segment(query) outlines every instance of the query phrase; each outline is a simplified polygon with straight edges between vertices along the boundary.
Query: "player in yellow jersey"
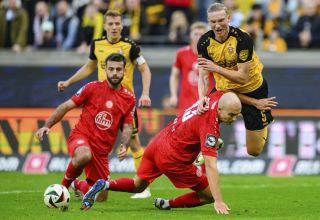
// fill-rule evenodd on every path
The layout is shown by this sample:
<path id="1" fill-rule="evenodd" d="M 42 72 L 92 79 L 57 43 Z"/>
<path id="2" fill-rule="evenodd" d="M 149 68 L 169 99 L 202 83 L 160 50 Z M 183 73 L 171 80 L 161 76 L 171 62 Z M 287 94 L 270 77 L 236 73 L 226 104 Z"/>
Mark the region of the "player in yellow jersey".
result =
<path id="1" fill-rule="evenodd" d="M 58 82 L 58 90 L 63 91 L 67 87 L 91 75 L 96 69 L 98 66 L 98 80 L 105 80 L 106 75 L 105 72 L 105 60 L 111 53 L 120 53 L 124 55 L 127 60 L 124 77 L 122 83 L 122 85 L 134 93 L 133 82 L 133 76 L 135 65 L 139 70 L 142 77 L 142 94 L 139 100 L 139 107 L 151 107 L 151 101 L 149 95 L 151 77 L 151 73 L 149 67 L 144 58 L 141 54 L 140 49 L 135 42 L 127 38 L 123 38 L 121 35 L 122 27 L 123 29 L 121 14 L 116 11 L 108 10 L 104 17 L 104 28 L 107 34 L 108 35 L 104 38 L 94 40 L 91 44 L 89 59 L 75 74 L 65 81 Z M 135 109 L 135 119 L 133 125 L 133 136 L 130 144 L 130 148 L 133 154 L 135 169 L 139 166 L 144 150 L 141 146 L 138 134 L 138 124 L 137 113 Z M 132 198 L 146 198 L 151 196 L 149 189 L 139 194 L 135 194 Z"/>
<path id="2" fill-rule="evenodd" d="M 200 39 L 198 43 L 198 54 L 199 78 L 198 87 L 200 102 L 198 109 L 199 114 L 206 110 L 205 97 L 208 87 L 208 75 L 213 72 L 216 84 L 215 89 L 226 91 L 231 90 L 237 93 L 242 103 L 242 114 L 244 119 L 246 130 L 246 142 L 248 155 L 257 156 L 263 151 L 267 136 L 267 125 L 273 121 L 271 112 L 271 108 L 276 106 L 277 102 L 274 101 L 275 97 L 268 98 L 268 85 L 262 74 L 263 65 L 253 49 L 253 42 L 250 36 L 245 32 L 237 28 L 229 26 L 230 16 L 225 5 L 218 3 L 214 3 L 207 9 L 208 20 L 211 30 L 204 34 Z"/>

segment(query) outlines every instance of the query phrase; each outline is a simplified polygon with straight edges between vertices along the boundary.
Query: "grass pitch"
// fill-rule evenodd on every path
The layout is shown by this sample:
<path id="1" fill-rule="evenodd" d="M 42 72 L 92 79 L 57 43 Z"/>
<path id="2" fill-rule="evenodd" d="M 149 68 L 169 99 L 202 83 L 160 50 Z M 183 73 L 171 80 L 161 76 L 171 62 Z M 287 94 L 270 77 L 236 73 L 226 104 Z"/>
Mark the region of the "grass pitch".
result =
<path id="1" fill-rule="evenodd" d="M 175 189 L 171 183 L 164 177 L 159 178 L 151 185 L 152 197 L 148 199 L 130 199 L 130 193 L 110 192 L 108 201 L 103 203 L 96 203 L 90 211 L 80 211 L 81 202 L 73 200 L 73 195 L 71 192 L 71 202 L 68 212 L 61 212 L 57 209 L 51 209 L 46 207 L 43 202 L 43 193 L 46 187 L 53 183 L 59 183 L 63 175 L 62 173 L 57 173 L 45 175 L 28 175 L 20 173 L 0 173 L 0 220 L 11 219 L 61 219 L 65 220 L 76 219 L 82 219 L 89 220 L 93 219 L 130 220 L 154 219 L 158 220 L 165 219 L 183 220 L 188 219 L 196 220 L 215 219 L 303 219 L 320 219 L 320 176 L 308 177 L 300 177 L 274 178 L 262 176 L 221 176 L 221 186 L 224 199 L 231 209 L 231 214 L 226 216 L 215 214 L 212 204 L 194 208 L 184 209 L 173 209 L 169 211 L 164 211 L 158 210 L 153 207 L 153 201 L 154 197 L 171 198 L 179 195 L 189 190 L 183 190 Z M 120 177 L 132 177 L 134 174 L 113 174 L 112 179 Z"/>

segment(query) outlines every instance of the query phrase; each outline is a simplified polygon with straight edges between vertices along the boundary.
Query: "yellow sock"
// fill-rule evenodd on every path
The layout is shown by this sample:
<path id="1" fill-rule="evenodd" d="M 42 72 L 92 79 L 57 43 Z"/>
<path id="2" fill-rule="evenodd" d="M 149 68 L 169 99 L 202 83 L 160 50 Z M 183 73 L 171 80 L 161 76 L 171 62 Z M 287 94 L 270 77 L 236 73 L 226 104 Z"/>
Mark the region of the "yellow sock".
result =
<path id="1" fill-rule="evenodd" d="M 133 152 L 132 155 L 133 156 L 135 169 L 137 170 L 140 164 L 142 157 L 144 153 L 144 149 L 145 148 L 141 147 L 140 150 L 136 151 L 138 152 Z"/>

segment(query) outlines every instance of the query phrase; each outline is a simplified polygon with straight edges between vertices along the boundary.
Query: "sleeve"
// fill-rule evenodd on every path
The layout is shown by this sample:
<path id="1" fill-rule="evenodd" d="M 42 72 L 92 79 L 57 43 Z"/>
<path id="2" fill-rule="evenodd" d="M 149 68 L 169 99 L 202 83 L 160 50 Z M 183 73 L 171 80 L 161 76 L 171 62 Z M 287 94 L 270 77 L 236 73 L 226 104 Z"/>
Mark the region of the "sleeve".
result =
<path id="1" fill-rule="evenodd" d="M 237 62 L 240 63 L 244 63 L 249 61 L 252 59 L 253 51 L 253 41 L 251 37 L 246 33 L 242 33 L 238 40 L 236 51 L 238 55 Z"/>
<path id="2" fill-rule="evenodd" d="M 79 106 L 87 101 L 90 96 L 92 92 L 93 83 L 89 83 L 85 85 L 76 92 L 76 94 L 71 97 L 71 100 L 74 101 L 77 106 Z"/>
<path id="3" fill-rule="evenodd" d="M 132 124 L 133 122 L 133 118 L 135 107 L 135 100 L 133 97 L 132 103 L 130 107 L 124 116 L 124 118 L 123 123 L 126 124 Z"/>
<path id="4" fill-rule="evenodd" d="M 212 60 L 209 55 L 207 49 L 207 48 L 209 45 L 209 40 L 207 34 L 203 35 L 202 35 L 199 40 L 197 46 L 198 53 L 198 57 L 202 57 L 207 59 Z"/>
<path id="5" fill-rule="evenodd" d="M 174 66 L 181 70 L 182 66 L 181 59 L 181 52 L 179 49 L 176 54 L 175 61 L 173 65 Z"/>
<path id="6" fill-rule="evenodd" d="M 198 126 L 200 127 L 200 135 L 201 151 L 203 155 L 211 156 L 216 157 L 217 155 L 216 144 L 219 137 L 219 125 L 216 119 L 216 116 L 208 118 L 206 117 L 202 118 L 205 123 L 204 122 L 202 126 Z M 205 114 L 208 115 L 213 113 L 209 112 Z"/>
<path id="7" fill-rule="evenodd" d="M 130 52 L 130 59 L 133 63 L 141 54 L 139 53 L 141 53 L 141 49 L 140 48 L 137 44 L 132 41 L 130 41 L 131 45 Z"/>
<path id="8" fill-rule="evenodd" d="M 94 52 L 95 50 L 95 42 L 94 39 L 91 43 L 90 47 L 90 51 L 89 58 L 92 60 L 97 60 L 97 58 Z"/>

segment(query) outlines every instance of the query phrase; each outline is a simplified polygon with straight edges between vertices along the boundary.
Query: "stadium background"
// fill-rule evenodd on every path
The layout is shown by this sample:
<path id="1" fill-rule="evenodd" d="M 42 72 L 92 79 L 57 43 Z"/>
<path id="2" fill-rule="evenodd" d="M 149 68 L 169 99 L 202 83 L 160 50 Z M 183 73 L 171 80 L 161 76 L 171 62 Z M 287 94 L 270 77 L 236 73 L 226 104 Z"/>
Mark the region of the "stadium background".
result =
<path id="1" fill-rule="evenodd" d="M 88 54 L 79 54 L 75 49 L 61 50 L 61 48 L 41 50 L 29 47 L 20 53 L 16 53 L 7 49 L 0 51 L 0 171 L 18 171 L 40 173 L 56 171 L 64 171 L 68 161 L 66 139 L 72 127 L 76 122 L 79 110 L 74 111 L 67 115 L 63 121 L 55 126 L 49 136 L 41 143 L 35 140 L 33 135 L 37 128 L 41 126 L 56 106 L 68 98 L 86 82 L 97 79 L 94 73 L 90 78 L 76 84 L 69 88 L 63 93 L 58 93 L 56 87 L 57 82 L 70 76 L 87 60 Z M 231 126 L 223 126 L 221 134 L 225 142 L 225 148 L 219 152 L 219 168 L 221 173 L 230 174 L 256 174 L 283 175 L 320 175 L 320 104 L 319 99 L 320 89 L 318 85 L 320 78 L 318 57 L 319 52 L 316 45 L 312 50 L 304 48 L 297 49 L 298 45 L 288 43 L 289 51 L 282 53 L 277 53 L 259 50 L 258 53 L 265 66 L 264 77 L 268 80 L 270 96 L 276 96 L 279 106 L 273 111 L 276 119 L 269 129 L 269 138 L 263 154 L 257 158 L 248 157 L 245 152 L 244 141 L 244 128 L 241 120 Z M 175 52 L 180 45 L 176 43 L 187 43 L 182 39 L 178 42 L 172 42 L 162 34 L 155 43 L 156 37 L 149 36 L 139 40 L 142 45 L 142 50 L 151 68 L 152 74 L 152 81 L 150 94 L 152 101 L 152 109 L 139 109 L 140 132 L 143 145 L 147 145 L 148 141 L 162 128 L 174 118 L 175 110 L 166 108 L 166 101 L 169 95 L 169 82 L 170 68 L 174 59 Z M 112 154 L 110 167 L 112 172 L 133 172 L 133 165 L 130 157 L 125 161 L 119 164 Z M 135 73 L 135 91 L 138 97 L 141 92 L 140 73 Z M 22 3 L 29 3 L 33 1 L 22 1 Z"/>

